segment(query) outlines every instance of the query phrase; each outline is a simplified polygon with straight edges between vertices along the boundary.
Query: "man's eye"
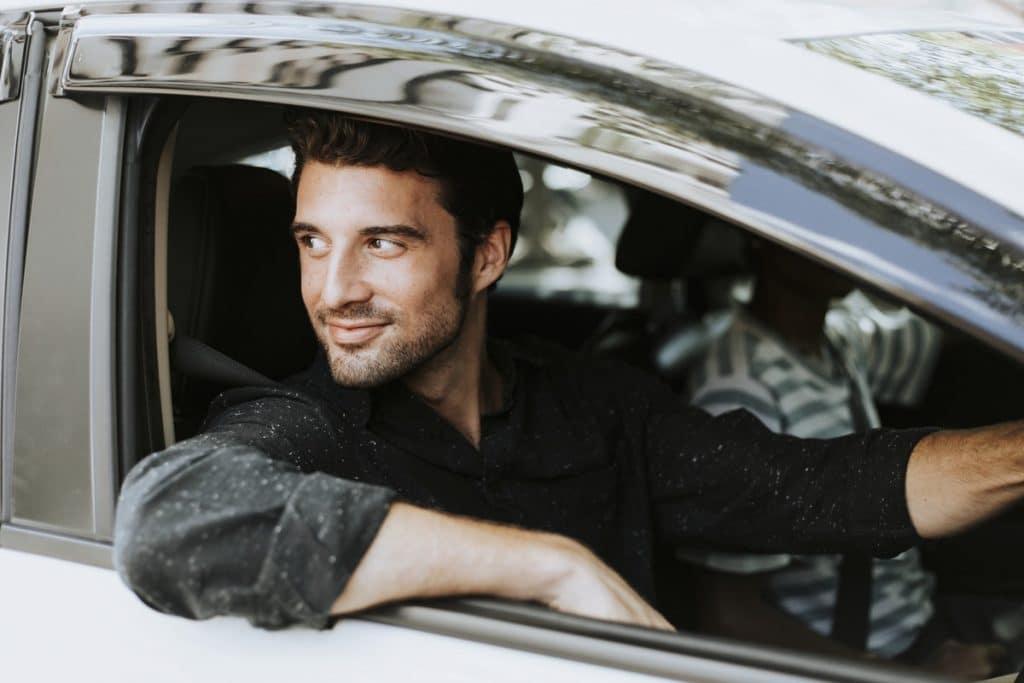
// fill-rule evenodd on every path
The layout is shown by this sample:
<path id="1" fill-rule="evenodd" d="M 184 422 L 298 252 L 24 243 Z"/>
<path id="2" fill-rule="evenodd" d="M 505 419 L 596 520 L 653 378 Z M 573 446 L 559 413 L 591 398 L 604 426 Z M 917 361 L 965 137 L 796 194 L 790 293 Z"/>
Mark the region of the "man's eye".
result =
<path id="1" fill-rule="evenodd" d="M 326 242 L 323 238 L 313 235 L 304 235 L 299 238 L 300 245 L 308 250 L 317 251 L 323 251 L 327 246 Z"/>
<path id="2" fill-rule="evenodd" d="M 393 241 L 381 238 L 371 238 L 367 243 L 369 248 L 375 255 L 383 257 L 393 257 L 404 253 L 405 249 L 404 245 Z"/>

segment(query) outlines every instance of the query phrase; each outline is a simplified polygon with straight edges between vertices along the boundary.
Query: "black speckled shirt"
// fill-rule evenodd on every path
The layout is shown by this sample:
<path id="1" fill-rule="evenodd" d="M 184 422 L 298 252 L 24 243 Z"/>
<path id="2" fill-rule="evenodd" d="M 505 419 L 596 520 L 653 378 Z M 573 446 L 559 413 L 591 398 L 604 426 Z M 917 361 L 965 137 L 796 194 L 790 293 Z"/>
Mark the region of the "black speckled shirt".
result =
<path id="1" fill-rule="evenodd" d="M 129 474 L 121 492 L 115 534 L 115 564 L 122 577 L 143 600 L 159 610 L 194 618 L 234 613 L 270 629 L 298 622 L 321 628 L 330 622 L 327 614 L 374 537 L 393 500 L 567 535 L 585 543 L 649 600 L 654 598 L 652 563 L 655 544 L 769 552 L 839 552 L 857 549 L 880 555 L 893 555 L 918 541 L 905 506 L 904 480 L 909 453 L 926 431 L 878 431 L 831 440 L 805 440 L 773 434 L 745 411 L 714 417 L 690 407 L 654 377 L 614 363 L 587 360 L 557 349 L 493 343 L 490 352 L 506 380 L 505 409 L 483 418 L 479 450 L 398 382 L 369 392 L 341 388 L 332 381 L 324 356 L 284 387 L 232 389 L 216 399 L 203 432 L 144 459 Z"/>

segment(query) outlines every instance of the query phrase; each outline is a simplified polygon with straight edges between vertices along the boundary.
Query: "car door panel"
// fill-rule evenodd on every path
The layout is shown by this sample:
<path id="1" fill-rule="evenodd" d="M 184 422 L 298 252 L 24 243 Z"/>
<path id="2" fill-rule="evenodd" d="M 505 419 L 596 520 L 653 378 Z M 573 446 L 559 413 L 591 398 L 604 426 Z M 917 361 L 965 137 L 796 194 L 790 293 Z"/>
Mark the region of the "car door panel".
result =
<path id="1" fill-rule="evenodd" d="M 4 576 L 1 598 L 7 618 L 0 620 L 0 642 L 4 643 L 6 669 L 14 652 L 16 663 L 32 663 L 32 668 L 23 670 L 37 680 L 109 681 L 113 680 L 192 681 L 241 680 L 272 683 L 299 678 L 315 680 L 400 681 L 413 680 L 519 683 L 525 680 L 639 683 L 683 679 L 632 672 L 618 667 L 584 662 L 354 618 L 340 621 L 333 629 L 321 632 L 304 629 L 262 631 L 235 617 L 199 622 L 167 617 L 151 610 L 127 590 L 113 572 L 10 550 L 0 550 L 0 576 Z M 705 661 L 608 642 L 594 642 L 594 658 L 612 662 L 621 655 L 616 648 L 638 650 L 648 671 L 680 669 L 680 658 L 695 672 L 692 680 L 796 681 L 810 679 L 780 676 L 720 662 Z M 31 591 L 15 589 L 18 584 L 35 588 Z"/>
<path id="2" fill-rule="evenodd" d="M 13 520 L 72 531 L 95 538 L 109 539 L 112 533 L 114 480 L 113 460 L 113 359 L 114 245 L 119 155 L 122 139 L 120 102 L 93 97 L 84 102 L 47 97 L 42 110 L 22 292 L 17 376 L 36 380 L 18 382 L 15 407 Z"/>

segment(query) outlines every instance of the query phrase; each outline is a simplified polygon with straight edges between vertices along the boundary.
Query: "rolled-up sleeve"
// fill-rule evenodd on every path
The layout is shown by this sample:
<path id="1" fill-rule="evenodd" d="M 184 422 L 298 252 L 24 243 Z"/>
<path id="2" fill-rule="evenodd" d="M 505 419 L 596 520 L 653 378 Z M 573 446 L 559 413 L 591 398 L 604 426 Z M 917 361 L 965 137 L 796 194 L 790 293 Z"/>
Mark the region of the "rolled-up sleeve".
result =
<path id="1" fill-rule="evenodd" d="M 278 628 L 297 623 L 323 629 L 329 622 L 329 611 L 375 536 L 394 496 L 390 489 L 303 469 L 317 449 L 338 449 L 339 440 L 315 405 L 284 394 L 235 405 L 218 416 L 206 432 L 145 458 L 128 474 L 119 499 L 114 542 L 115 567 L 123 579 L 145 602 L 158 610 L 197 619 L 226 614 L 243 616 L 262 628 Z"/>
<path id="2" fill-rule="evenodd" d="M 877 430 L 829 440 L 797 438 L 773 433 L 744 409 L 713 417 L 697 409 L 682 407 L 675 396 L 665 396 L 649 417 L 646 430 L 649 477 L 659 529 L 666 541 L 674 545 L 771 553 L 828 553 L 864 551 L 877 556 L 892 556 L 920 541 L 908 513 L 905 488 L 907 462 L 916 443 L 932 430 Z"/>

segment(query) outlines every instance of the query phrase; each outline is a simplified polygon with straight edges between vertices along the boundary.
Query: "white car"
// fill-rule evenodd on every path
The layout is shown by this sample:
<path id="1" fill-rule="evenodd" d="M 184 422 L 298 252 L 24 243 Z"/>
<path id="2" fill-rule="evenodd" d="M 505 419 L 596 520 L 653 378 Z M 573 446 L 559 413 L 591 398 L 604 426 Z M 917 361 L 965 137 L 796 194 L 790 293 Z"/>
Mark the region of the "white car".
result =
<path id="1" fill-rule="evenodd" d="M 538 331 L 571 346 L 590 346 L 614 321 L 651 315 L 650 300 L 716 268 L 681 268 L 678 279 L 614 270 L 615 243 L 628 211 L 623 192 L 639 190 L 668 196 L 744 233 L 774 240 L 849 275 L 962 335 L 943 365 L 921 420 L 976 425 L 1019 414 L 1018 382 L 1024 371 L 1024 27 L 920 8 L 910 11 L 811 2 L 446 0 L 86 3 L 63 7 L 40 0 L 0 0 L 0 254 L 2 373 L 0 377 L 0 680 L 245 680 L 644 681 L 931 681 L 927 674 L 880 663 L 855 663 L 717 639 L 692 631 L 670 634 L 556 614 L 534 606 L 473 599 L 393 606 L 341 621 L 332 630 L 263 632 L 234 617 L 192 622 L 151 611 L 111 571 L 111 537 L 119 482 L 137 460 L 194 431 L 209 398 L 249 369 L 277 377 L 301 367 L 309 342 L 281 328 L 246 332 L 247 310 L 287 267 L 274 263 L 242 280 L 226 244 L 258 223 L 272 241 L 289 162 L 280 115 L 285 104 L 334 109 L 516 149 L 529 185 L 522 252 L 495 295 L 510 331 Z M 1012 540 L 997 558 L 956 549 L 985 546 L 984 529 L 974 542 L 934 556 L 954 589 L 987 586 L 1017 596 L 1024 579 L 992 568 L 1022 566 Z M 679 373 L 690 351 L 662 347 L 648 359 L 654 372 Z M 1020 520 L 1009 516 L 989 534 L 1020 528 Z M 686 319 L 687 300 L 669 297 Z M 654 226 L 667 235 L 681 226 Z"/>

